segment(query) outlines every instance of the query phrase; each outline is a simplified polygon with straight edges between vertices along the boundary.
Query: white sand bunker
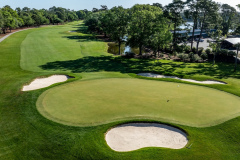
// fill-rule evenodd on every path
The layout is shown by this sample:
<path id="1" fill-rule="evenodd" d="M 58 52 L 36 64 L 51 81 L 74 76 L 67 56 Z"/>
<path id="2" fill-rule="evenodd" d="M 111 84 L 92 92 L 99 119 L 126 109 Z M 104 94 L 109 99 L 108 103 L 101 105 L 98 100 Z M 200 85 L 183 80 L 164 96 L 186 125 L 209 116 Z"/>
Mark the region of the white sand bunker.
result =
<path id="1" fill-rule="evenodd" d="M 218 81 L 210 80 L 204 81 L 200 81 L 189 79 L 184 79 L 174 76 L 168 76 L 162 75 L 151 73 L 139 73 L 138 75 L 147 77 L 156 78 L 171 78 L 180 80 L 185 81 L 196 83 L 203 84 L 226 84 L 226 83 Z"/>
<path id="2" fill-rule="evenodd" d="M 184 147 L 188 142 L 187 135 L 182 131 L 176 128 L 166 125 L 155 123 L 131 123 L 129 124 L 124 124 L 117 127 L 113 128 L 106 133 L 105 138 L 105 139 L 107 143 L 110 147 L 111 148 L 116 151 L 131 151 L 146 147 L 162 147 L 175 149 L 179 149 Z"/>
<path id="3" fill-rule="evenodd" d="M 53 84 L 66 81 L 68 80 L 68 76 L 64 75 L 52 75 L 52 76 L 45 78 L 38 78 L 31 82 L 29 85 L 25 85 L 22 90 L 23 91 L 29 91 L 38 89 L 47 87 Z"/>

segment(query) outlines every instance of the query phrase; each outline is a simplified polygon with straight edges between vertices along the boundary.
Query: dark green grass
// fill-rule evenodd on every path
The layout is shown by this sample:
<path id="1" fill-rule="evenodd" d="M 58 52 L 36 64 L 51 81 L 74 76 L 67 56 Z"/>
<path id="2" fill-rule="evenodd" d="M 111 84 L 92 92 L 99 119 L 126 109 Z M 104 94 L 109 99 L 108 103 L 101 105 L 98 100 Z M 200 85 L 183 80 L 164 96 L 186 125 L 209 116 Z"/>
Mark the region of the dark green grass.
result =
<path id="1" fill-rule="evenodd" d="M 44 71 L 36 73 L 27 71 L 23 71 L 20 67 L 20 47 L 22 42 L 28 34 L 33 32 L 38 29 L 29 30 L 17 33 L 0 43 L 0 83 L 1 87 L 0 92 L 0 159 L 6 160 L 17 159 L 25 160 L 38 159 L 59 159 L 70 160 L 77 159 L 88 160 L 92 159 L 103 160 L 113 160 L 166 159 L 202 159 L 221 160 L 230 159 L 235 160 L 240 158 L 239 149 L 240 151 L 240 119 L 239 117 L 219 125 L 213 127 L 203 128 L 195 128 L 178 125 L 177 126 L 185 130 L 189 135 L 190 141 L 188 145 L 192 145 L 190 150 L 186 148 L 178 150 L 159 148 L 144 148 L 133 152 L 121 153 L 112 151 L 106 144 L 104 140 L 104 134 L 109 128 L 118 124 L 135 121 L 131 120 L 119 121 L 94 127 L 71 127 L 52 122 L 41 116 L 36 109 L 35 103 L 40 95 L 47 89 L 43 89 L 24 93 L 20 91 L 22 85 L 36 77 L 51 74 Z M 122 72 L 126 73 L 130 71 L 134 73 L 146 71 L 149 72 L 167 73 L 171 70 L 179 70 L 178 63 L 167 61 L 170 65 L 162 63 L 161 67 L 155 66 L 151 67 L 151 61 L 137 60 L 126 60 L 117 58 L 110 61 L 111 65 L 103 66 L 98 67 L 91 64 L 83 70 L 94 71 L 113 71 Z M 227 78 L 229 76 L 237 77 L 239 73 L 235 74 L 231 73 L 233 64 L 218 64 L 212 69 L 209 64 L 204 64 L 204 67 L 196 68 L 199 64 L 188 64 L 193 66 L 191 71 L 184 72 L 185 74 L 189 73 L 189 77 L 192 76 L 197 79 L 197 74 L 204 75 L 204 79 L 225 78 L 220 80 L 226 81 L 229 85 L 213 85 L 213 87 L 222 90 L 239 95 L 240 91 L 239 79 Z M 62 67 L 76 72 L 75 76 L 81 75 L 87 79 L 87 73 L 76 73 L 81 71 L 83 66 L 75 66 L 71 63 Z M 91 78 L 98 78 L 97 73 L 92 73 Z M 59 74 L 62 70 L 54 66 Z M 106 74 L 100 78 L 109 77 L 107 72 Z M 130 62 L 136 65 L 127 64 L 125 62 Z M 161 68 L 171 68 L 166 71 Z M 114 74 L 115 78 L 119 75 Z"/>

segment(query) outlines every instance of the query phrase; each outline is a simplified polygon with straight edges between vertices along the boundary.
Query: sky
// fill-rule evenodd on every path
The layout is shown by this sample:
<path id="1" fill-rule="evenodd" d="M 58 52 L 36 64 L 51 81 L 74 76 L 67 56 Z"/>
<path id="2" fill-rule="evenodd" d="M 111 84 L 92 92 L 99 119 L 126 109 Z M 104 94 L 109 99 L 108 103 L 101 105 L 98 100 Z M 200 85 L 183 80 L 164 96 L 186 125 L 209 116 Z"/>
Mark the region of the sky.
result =
<path id="1" fill-rule="evenodd" d="M 12 6 L 10 7 L 14 9 L 17 7 L 23 8 L 24 7 L 34 8 L 38 9 L 42 9 L 43 8 L 48 9 L 53 6 L 66 8 L 69 9 L 74 10 L 76 11 L 85 9 L 92 10 L 92 8 L 101 8 L 100 5 L 107 5 L 109 9 L 115 6 L 122 6 L 125 8 L 129 8 L 133 6 L 135 4 L 145 4 L 160 3 L 164 6 L 173 1 L 171 0 L 0 0 L 0 8 L 6 5 Z M 222 3 L 226 3 L 234 7 L 238 4 L 240 4 L 240 0 L 214 0 L 214 1 Z"/>

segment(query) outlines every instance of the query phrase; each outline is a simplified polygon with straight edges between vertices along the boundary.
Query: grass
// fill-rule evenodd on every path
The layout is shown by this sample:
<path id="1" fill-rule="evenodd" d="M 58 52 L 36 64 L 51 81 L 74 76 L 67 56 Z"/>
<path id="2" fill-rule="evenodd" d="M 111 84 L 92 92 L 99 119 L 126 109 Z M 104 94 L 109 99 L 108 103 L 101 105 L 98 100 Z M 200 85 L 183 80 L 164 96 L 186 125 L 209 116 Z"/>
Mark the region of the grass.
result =
<path id="1" fill-rule="evenodd" d="M 86 81 L 78 81 L 50 89 L 43 93 L 39 98 L 37 102 L 37 107 L 41 114 L 54 121 L 68 125 L 83 126 L 89 126 L 111 122 L 121 119 L 131 119 L 133 118 L 158 120 L 196 127 L 212 126 L 240 115 L 240 97 L 213 89 L 193 85 L 181 84 L 178 88 L 178 84 L 174 83 L 154 81 L 140 80 L 125 78 L 126 79 L 116 78 L 114 79 L 106 79 Z"/>
<path id="2" fill-rule="evenodd" d="M 240 118 L 238 117 L 215 126 L 202 128 L 188 126 L 166 122 L 167 123 L 182 128 L 188 133 L 190 141 L 188 145 L 191 149 L 185 148 L 178 150 L 159 148 L 144 148 L 136 151 L 124 153 L 112 151 L 107 145 L 104 139 L 104 133 L 110 128 L 116 125 L 129 122 L 142 121 L 146 121 L 163 122 L 150 119 L 128 119 L 116 121 L 96 126 L 82 127 L 75 127 L 60 124 L 47 119 L 40 115 L 36 108 L 36 101 L 40 95 L 51 87 L 39 90 L 28 92 L 20 92 L 22 85 L 39 76 L 46 76 L 52 74 L 68 73 L 84 80 L 89 80 L 109 78 L 128 77 L 128 72 L 132 77 L 141 78 L 131 73 L 144 72 L 154 72 L 164 74 L 170 74 L 197 79 L 213 79 L 225 81 L 228 85 L 205 85 L 210 87 L 240 96 L 240 87 L 239 72 L 235 73 L 232 72 L 234 64 L 225 64 L 218 63 L 212 67 L 209 63 L 199 64 L 190 64 L 178 63 L 170 61 L 163 61 L 155 62 L 151 60 L 145 60 L 123 59 L 119 57 L 113 57 L 102 51 L 101 52 L 109 56 L 94 57 L 94 51 L 87 57 L 81 57 L 71 60 L 67 58 L 55 61 L 49 59 L 44 61 L 39 59 L 39 63 L 29 65 L 23 70 L 22 63 L 20 67 L 20 61 L 22 46 L 28 35 L 46 29 L 38 28 L 16 33 L 0 43 L 0 114 L 0 159 L 6 160 L 19 159 L 25 160 L 30 159 L 75 159 L 90 160 L 94 159 L 103 160 L 122 160 L 129 159 L 133 160 L 146 159 L 150 160 L 161 159 L 207 159 L 216 160 L 223 159 L 234 160 L 240 158 L 240 147 L 239 143 L 240 139 Z M 77 26 L 78 22 L 70 25 L 49 27 L 58 29 L 62 27 L 62 32 L 55 33 L 65 42 L 66 36 L 77 36 L 76 39 L 68 39 L 73 43 L 89 43 L 97 41 L 90 35 L 82 34 L 81 26 Z M 77 33 L 68 33 L 71 27 L 76 27 Z M 169 79 L 160 79 L 154 81 L 174 81 Z M 40 55 L 37 54 L 35 58 Z M 39 49 L 37 53 L 40 53 Z M 77 81 L 75 83 L 81 83 Z"/>
<path id="3" fill-rule="evenodd" d="M 92 56 L 107 55 L 106 51 L 108 46 L 104 42 L 95 40 L 88 40 L 91 39 L 90 35 L 76 32 L 68 32 L 70 31 L 79 29 L 80 31 L 85 29 L 83 25 L 74 28 L 78 25 L 74 25 L 68 25 L 52 27 L 47 27 L 41 28 L 33 32 L 29 33 L 23 41 L 21 45 L 21 69 L 37 72 L 43 71 L 39 66 L 43 65 L 49 62 L 60 61 L 73 60 L 87 56 Z"/>

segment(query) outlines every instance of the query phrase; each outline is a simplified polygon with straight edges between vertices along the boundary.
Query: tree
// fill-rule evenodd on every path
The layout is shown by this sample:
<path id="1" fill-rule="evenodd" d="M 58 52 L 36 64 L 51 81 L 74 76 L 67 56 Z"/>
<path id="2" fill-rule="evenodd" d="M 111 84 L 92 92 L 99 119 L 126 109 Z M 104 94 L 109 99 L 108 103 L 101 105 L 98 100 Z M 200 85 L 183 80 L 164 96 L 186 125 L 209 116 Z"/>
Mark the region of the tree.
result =
<path id="1" fill-rule="evenodd" d="M 104 11 L 108 10 L 108 7 L 105 5 L 101 5 L 101 7 L 100 11 Z"/>
<path id="2" fill-rule="evenodd" d="M 165 13 L 166 17 L 168 17 L 171 21 L 173 25 L 173 51 L 175 51 L 175 48 L 177 44 L 177 38 L 178 38 L 176 33 L 177 29 L 177 27 L 181 25 L 183 22 L 183 20 L 181 14 L 184 8 L 184 4 L 183 1 L 179 0 L 172 0 L 174 1 L 166 6 L 165 7 Z"/>
<path id="3" fill-rule="evenodd" d="M 211 41 L 209 46 L 213 49 L 212 50 L 214 55 L 213 60 L 213 65 L 215 65 L 215 61 L 216 53 L 218 53 L 221 48 L 221 45 L 222 41 L 227 37 L 223 37 L 223 33 L 221 29 L 217 29 L 216 32 L 209 33 L 212 39 L 213 39 L 212 43 Z"/>
<path id="4" fill-rule="evenodd" d="M 2 18 L 4 18 L 0 9 L 0 30 L 1 28 L 0 32 L 1 34 L 1 31 L 4 25 L 4 19 Z"/>
<path id="5" fill-rule="evenodd" d="M 197 29 L 198 18 L 199 10 L 198 0 L 187 0 L 186 2 L 188 9 L 184 11 L 185 17 L 193 20 L 192 34 L 191 45 L 191 51 L 193 47 L 194 37 L 195 29 Z"/>
<path id="6" fill-rule="evenodd" d="M 197 49 L 196 53 L 198 54 L 198 50 L 200 39 L 202 36 L 203 30 L 206 29 L 209 23 L 208 22 L 212 21 L 216 21 L 218 18 L 218 13 L 219 7 L 217 3 L 212 1 L 213 0 L 199 0 L 199 14 L 200 30 L 201 30 L 200 33 L 200 37 L 197 42 Z"/>
<path id="7" fill-rule="evenodd" d="M 154 30 L 153 35 L 150 35 L 149 44 L 149 45 L 152 49 L 154 53 L 155 57 L 157 52 L 159 57 L 159 53 L 160 49 L 164 49 L 168 44 L 172 42 L 172 34 L 169 29 L 168 26 L 169 28 L 168 22 L 169 24 L 169 20 L 162 15 L 160 15 L 159 14 L 158 19 L 154 25 Z"/>
<path id="8" fill-rule="evenodd" d="M 227 4 L 223 4 L 221 7 L 221 11 L 222 23 L 222 27 L 223 35 L 227 35 L 229 31 L 229 29 L 232 29 L 233 27 L 234 22 L 233 19 L 236 13 L 236 9 Z"/>
<path id="9" fill-rule="evenodd" d="M 92 11 L 93 12 L 97 12 L 100 11 L 96 8 L 93 8 Z"/>
<path id="10" fill-rule="evenodd" d="M 158 3 L 153 3 L 152 6 L 155 6 L 161 8 L 163 11 L 163 7 L 162 4 Z"/>
<path id="11" fill-rule="evenodd" d="M 129 29 L 128 33 L 129 35 L 128 40 L 128 44 L 133 47 L 138 47 L 139 49 L 139 55 L 142 55 L 142 50 L 143 46 L 148 44 L 150 36 L 151 35 L 153 35 L 153 27 L 156 20 L 157 15 L 162 14 L 162 12 L 161 8 L 155 6 L 147 5 L 141 5 L 137 4 L 130 9 L 130 16 L 131 18 L 129 24 Z"/>
<path id="12" fill-rule="evenodd" d="M 89 14 L 89 15 L 85 20 L 85 25 L 88 26 L 88 30 L 91 32 L 95 32 L 100 33 L 101 28 L 100 30 L 99 25 L 100 27 L 99 23 L 100 25 L 99 17 L 99 13 L 97 12 L 95 13 Z"/>
<path id="13" fill-rule="evenodd" d="M 240 47 L 240 43 L 238 43 L 234 45 L 237 49 L 237 53 L 235 59 L 235 65 L 234 72 L 236 72 L 237 68 L 238 55 Z"/>
<path id="14" fill-rule="evenodd" d="M 240 35 L 240 25 L 239 25 L 234 32 L 236 34 Z"/>
<path id="15" fill-rule="evenodd" d="M 82 20 L 86 18 L 86 14 L 84 10 L 80 10 L 76 12 L 76 13 L 78 17 L 78 18 Z"/>
<path id="16" fill-rule="evenodd" d="M 114 7 L 112 8 L 107 16 L 109 16 L 110 17 L 109 22 L 109 30 L 107 32 L 110 36 L 112 40 L 118 43 L 119 51 L 119 56 L 121 53 L 121 45 L 126 34 L 127 34 L 127 30 L 128 26 L 129 15 L 126 9 L 125 9 L 121 6 L 117 6 L 119 7 Z"/>

